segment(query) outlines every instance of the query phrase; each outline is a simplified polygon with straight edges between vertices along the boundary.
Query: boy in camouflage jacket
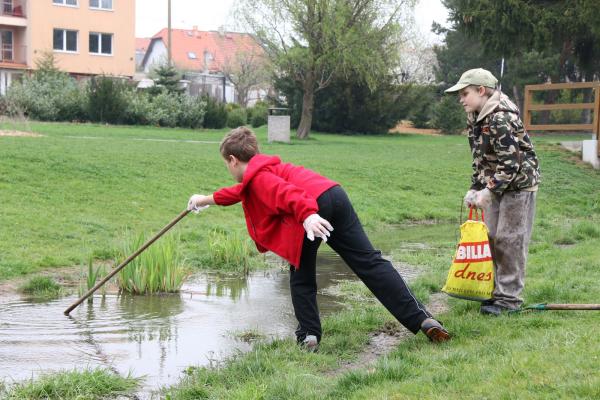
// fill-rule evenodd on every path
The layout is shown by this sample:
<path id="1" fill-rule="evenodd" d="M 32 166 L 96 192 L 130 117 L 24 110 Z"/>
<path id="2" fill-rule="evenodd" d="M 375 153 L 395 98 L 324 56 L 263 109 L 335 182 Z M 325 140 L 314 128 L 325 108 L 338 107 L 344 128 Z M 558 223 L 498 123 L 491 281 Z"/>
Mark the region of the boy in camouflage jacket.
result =
<path id="1" fill-rule="evenodd" d="M 489 71 L 479 68 L 467 71 L 462 75 L 458 83 L 445 92 L 450 93 L 458 92 L 460 101 L 467 113 L 468 137 L 473 159 L 473 172 L 470 189 L 467 193 L 464 200 L 466 206 L 479 208 L 485 211 L 485 221 L 488 228 L 495 269 L 495 288 L 491 300 L 482 303 L 480 310 L 483 314 L 500 315 L 502 311 L 519 309 L 523 302 L 521 295 L 523 289 L 528 248 L 532 230 L 538 185 L 540 181 L 539 163 L 534 148 L 519 116 L 518 107 L 504 94 L 496 88 L 497 80 Z"/>

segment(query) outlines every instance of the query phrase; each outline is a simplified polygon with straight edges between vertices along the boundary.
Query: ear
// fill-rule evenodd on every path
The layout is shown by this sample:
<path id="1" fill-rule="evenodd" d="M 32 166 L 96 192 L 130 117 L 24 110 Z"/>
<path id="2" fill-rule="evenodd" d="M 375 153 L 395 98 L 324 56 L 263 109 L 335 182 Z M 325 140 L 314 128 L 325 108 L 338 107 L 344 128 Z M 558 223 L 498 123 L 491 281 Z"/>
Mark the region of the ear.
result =
<path id="1" fill-rule="evenodd" d="M 233 163 L 235 166 L 239 160 L 240 159 L 238 159 L 233 155 L 229 155 L 229 159 L 228 161 L 229 163 Z"/>
<path id="2" fill-rule="evenodd" d="M 485 87 L 483 86 L 479 86 L 477 89 L 478 94 L 481 96 L 485 95 L 486 91 Z"/>

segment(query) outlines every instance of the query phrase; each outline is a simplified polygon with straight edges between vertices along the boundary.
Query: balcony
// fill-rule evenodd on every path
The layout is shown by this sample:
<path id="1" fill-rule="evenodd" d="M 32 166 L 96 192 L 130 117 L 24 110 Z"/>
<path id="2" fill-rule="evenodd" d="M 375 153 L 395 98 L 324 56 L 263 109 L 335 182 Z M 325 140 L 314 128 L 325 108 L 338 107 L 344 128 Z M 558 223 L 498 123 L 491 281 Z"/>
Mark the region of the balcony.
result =
<path id="1" fill-rule="evenodd" d="M 26 17 L 25 6 L 26 1 L 12 0 L 0 0 L 1 4 L 0 11 L 0 16 L 24 18 Z"/>
<path id="2" fill-rule="evenodd" d="M 15 64 L 15 68 L 19 64 L 23 65 L 26 64 L 26 46 L 22 46 L 9 44 L 0 44 L 0 63 L 6 64 Z"/>
<path id="3" fill-rule="evenodd" d="M 27 27 L 27 21 L 25 11 L 25 6 L 26 2 L 23 0 L 0 0 L 0 25 L 7 26 L 25 28 Z"/>

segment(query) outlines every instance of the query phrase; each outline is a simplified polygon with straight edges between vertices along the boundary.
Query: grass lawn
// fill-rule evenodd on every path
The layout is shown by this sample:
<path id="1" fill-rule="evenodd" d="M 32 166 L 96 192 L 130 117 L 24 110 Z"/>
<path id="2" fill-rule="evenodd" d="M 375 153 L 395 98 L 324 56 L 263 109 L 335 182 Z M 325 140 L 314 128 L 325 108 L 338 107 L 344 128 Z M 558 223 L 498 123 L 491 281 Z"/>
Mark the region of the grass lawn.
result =
<path id="1" fill-rule="evenodd" d="M 213 398 L 268 399 L 395 399 L 414 398 L 457 399 L 600 398 L 600 346 L 598 342 L 598 312 L 541 312 L 491 318 L 478 315 L 476 303 L 450 299 L 450 311 L 440 317 L 456 337 L 447 345 L 431 346 L 421 334 L 406 341 L 373 368 L 334 375 L 341 360 L 353 360 L 367 340 L 368 334 L 391 318 L 378 304 L 359 296 L 365 290 L 359 285 L 349 289 L 348 310 L 326 319 L 324 337 L 319 355 L 301 353 L 287 340 L 257 346 L 251 353 L 238 357 L 217 370 L 189 369 L 189 377 L 167 392 L 172 399 Z M 91 253 L 98 259 L 110 259 L 122 243 L 125 230 L 154 233 L 183 210 L 191 193 L 208 193 L 221 186 L 232 184 L 218 151 L 218 142 L 226 131 L 206 131 L 89 125 L 30 123 L 31 129 L 45 137 L 0 137 L 0 280 L 52 267 L 82 264 Z M 442 286 L 456 243 L 461 199 L 469 184 L 470 158 L 466 138 L 402 135 L 369 137 L 313 134 L 310 141 L 266 145 L 264 128 L 258 130 L 263 152 L 281 155 L 284 160 L 305 165 L 343 184 L 367 230 L 381 237 L 389 225 L 405 225 L 406 229 L 397 229 L 399 242 L 426 243 L 427 249 L 399 248 L 392 251 L 395 259 L 428 269 L 413 287 L 422 300 Z M 538 197 L 537 212 L 528 265 L 525 295 L 527 303 L 599 303 L 600 293 L 600 172 L 580 163 L 556 146 L 561 136 L 533 137 L 541 161 L 543 182 Z M 225 208 L 214 207 L 198 215 L 187 216 L 176 228 L 190 263 L 202 267 L 208 234 L 215 229 L 240 233 L 245 230 L 240 206 Z"/>

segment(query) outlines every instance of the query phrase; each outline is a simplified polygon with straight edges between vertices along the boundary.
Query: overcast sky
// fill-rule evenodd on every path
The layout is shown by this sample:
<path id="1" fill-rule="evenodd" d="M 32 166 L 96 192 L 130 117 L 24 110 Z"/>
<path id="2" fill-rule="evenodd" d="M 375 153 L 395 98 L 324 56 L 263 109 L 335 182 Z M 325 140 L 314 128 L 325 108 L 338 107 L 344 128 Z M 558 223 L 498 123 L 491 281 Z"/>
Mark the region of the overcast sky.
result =
<path id="1" fill-rule="evenodd" d="M 186 28 L 190 29 L 196 25 L 201 30 L 215 30 L 222 26 L 232 26 L 234 22 L 230 11 L 236 0 L 172 0 L 172 28 Z M 167 26 L 167 0 L 136 0 L 136 37 L 150 37 L 163 28 Z M 430 32 L 431 23 L 434 21 L 445 24 L 447 16 L 447 12 L 440 0 L 420 0 L 415 10 L 415 19 L 420 31 L 427 37 L 430 42 L 439 42 L 434 34 Z"/>

